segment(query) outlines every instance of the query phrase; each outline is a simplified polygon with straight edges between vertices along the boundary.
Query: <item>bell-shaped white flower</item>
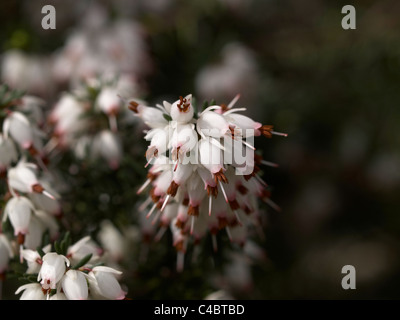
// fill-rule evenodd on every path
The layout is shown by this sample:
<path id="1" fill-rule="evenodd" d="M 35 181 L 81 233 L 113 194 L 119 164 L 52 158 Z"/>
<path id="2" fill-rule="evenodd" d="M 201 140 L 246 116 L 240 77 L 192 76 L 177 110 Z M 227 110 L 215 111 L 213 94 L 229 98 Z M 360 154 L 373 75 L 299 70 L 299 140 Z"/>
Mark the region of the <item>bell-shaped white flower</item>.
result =
<path id="1" fill-rule="evenodd" d="M 20 296 L 20 300 L 45 300 L 46 298 L 42 290 L 42 287 L 37 283 L 30 283 L 21 286 L 16 290 L 15 294 L 19 294 L 23 291 L 22 295 Z"/>
<path id="2" fill-rule="evenodd" d="M 121 300 L 125 298 L 126 294 L 122 289 L 116 277 L 117 276 L 123 273 L 112 268 L 103 266 L 98 266 L 93 268 L 91 272 L 88 274 L 88 278 L 91 290 L 93 290 L 93 295 L 99 298 L 103 297 L 104 298 L 112 300 Z"/>
<path id="3" fill-rule="evenodd" d="M 29 149 L 33 144 L 34 135 L 33 131 L 32 126 L 27 117 L 23 113 L 19 112 L 12 112 L 5 120 L 3 124 L 3 131 L 6 137 L 10 136 L 24 149 Z"/>
<path id="4" fill-rule="evenodd" d="M 173 121 L 176 121 L 180 123 L 187 123 L 192 120 L 194 113 L 194 109 L 192 105 L 192 95 L 190 94 L 184 98 L 182 97 L 178 100 L 173 103 L 170 108 L 170 114 Z"/>
<path id="5" fill-rule="evenodd" d="M 133 111 L 136 115 L 137 116 L 141 118 L 145 124 L 151 128 L 162 128 L 168 125 L 168 121 L 164 118 L 164 114 L 163 113 L 160 109 L 149 107 L 137 102 L 133 101 L 131 101 L 129 105 L 129 109 Z"/>
<path id="6" fill-rule="evenodd" d="M 4 211 L 3 222 L 8 216 L 8 218 L 12 225 L 14 229 L 14 235 L 18 235 L 20 234 L 25 235 L 28 231 L 30 221 L 32 213 L 34 209 L 32 202 L 28 198 L 24 197 L 13 197 L 8 201 Z"/>
<path id="7" fill-rule="evenodd" d="M 65 256 L 52 252 L 45 254 L 42 259 L 43 263 L 40 270 L 38 274 L 38 281 L 40 281 L 42 288 L 46 291 L 53 289 L 56 289 L 57 283 L 61 280 L 65 273 L 66 269 L 66 265 L 69 266 L 70 264 L 69 260 Z"/>
<path id="8" fill-rule="evenodd" d="M 111 221 L 107 220 L 103 220 L 100 225 L 100 230 L 97 236 L 100 243 L 102 247 L 106 252 L 107 256 L 109 256 L 112 261 L 119 261 L 125 256 L 126 244 L 125 240 L 126 240 L 119 230 L 113 225 Z"/>
<path id="9" fill-rule="evenodd" d="M 36 173 L 37 166 L 32 163 L 28 163 L 24 161 L 20 161 L 16 166 L 8 170 L 8 183 L 11 188 L 23 193 L 39 193 L 51 198 L 55 197 L 45 189 L 38 180 Z"/>
<path id="10" fill-rule="evenodd" d="M 110 87 L 106 87 L 101 90 L 101 91 L 98 96 L 96 101 L 97 105 L 98 108 L 107 115 L 115 115 L 119 113 L 121 105 L 121 100 L 119 96 L 120 94 L 119 90 L 116 88 Z"/>
<path id="11" fill-rule="evenodd" d="M 197 121 L 197 131 L 203 138 L 208 137 L 220 138 L 226 134 L 230 131 L 228 121 L 221 115 L 208 109 L 213 107 L 209 107 L 201 113 L 200 117 Z"/>
<path id="12" fill-rule="evenodd" d="M 26 273 L 31 274 L 38 273 L 40 270 L 42 264 L 42 260 L 40 255 L 37 251 L 29 249 L 23 249 L 21 253 L 22 256 L 26 261 L 28 265 L 28 269 L 27 269 Z M 41 249 L 46 253 L 51 250 L 51 246 L 50 244 Z"/>
<path id="13" fill-rule="evenodd" d="M 67 249 L 67 256 L 69 260 L 70 260 L 72 264 L 75 264 L 82 260 L 83 258 L 89 254 L 92 254 L 92 256 L 89 262 L 95 262 L 99 257 L 101 253 L 101 248 L 99 248 L 91 238 L 90 236 L 86 236 L 71 246 Z"/>
<path id="14" fill-rule="evenodd" d="M 108 130 L 104 130 L 97 135 L 94 140 L 93 147 L 93 156 L 100 156 L 107 161 L 110 168 L 115 170 L 119 167 L 120 163 L 123 153 L 121 140 L 117 134 Z"/>
<path id="15" fill-rule="evenodd" d="M 85 275 L 81 271 L 73 270 L 72 269 L 67 271 L 62 279 L 62 288 L 64 293 L 68 300 L 87 300 L 88 296 L 88 287 Z"/>

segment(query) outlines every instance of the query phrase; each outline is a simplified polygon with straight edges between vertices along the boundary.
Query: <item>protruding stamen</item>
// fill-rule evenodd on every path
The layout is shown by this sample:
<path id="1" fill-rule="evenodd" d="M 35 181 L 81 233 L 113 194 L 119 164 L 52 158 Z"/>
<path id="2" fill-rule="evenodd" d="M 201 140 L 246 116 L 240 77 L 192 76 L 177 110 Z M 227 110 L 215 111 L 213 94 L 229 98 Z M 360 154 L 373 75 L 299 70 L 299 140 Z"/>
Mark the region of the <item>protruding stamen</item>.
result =
<path id="1" fill-rule="evenodd" d="M 161 208 L 161 213 L 165 208 L 165 207 L 167 204 L 171 195 L 169 194 L 168 194 L 165 199 Z"/>
<path id="2" fill-rule="evenodd" d="M 209 216 L 211 216 L 212 210 L 212 198 L 210 195 L 209 200 Z"/>
<path id="3" fill-rule="evenodd" d="M 269 161 L 263 160 L 261 160 L 261 163 L 267 166 L 275 167 L 279 167 L 279 164 L 274 163 Z"/>
<path id="4" fill-rule="evenodd" d="M 156 235 L 154 240 L 157 242 L 160 241 L 160 240 L 166 231 L 168 229 L 164 226 L 162 226 Z"/>
<path id="5" fill-rule="evenodd" d="M 155 203 L 150 210 L 146 217 L 147 220 L 150 216 L 151 216 L 153 212 L 156 208 L 157 207 L 157 203 Z"/>
<path id="6" fill-rule="evenodd" d="M 219 182 L 221 181 L 225 183 L 228 183 L 228 180 L 223 172 L 223 169 L 222 169 L 218 172 L 214 173 L 214 178 L 215 182 Z"/>
<path id="7" fill-rule="evenodd" d="M 138 210 L 140 211 L 143 211 L 152 201 L 151 197 L 149 197 L 139 206 Z"/>
<path id="8" fill-rule="evenodd" d="M 139 194 L 152 182 L 150 181 L 152 180 L 148 179 L 146 181 L 139 189 L 136 193 Z"/>
<path id="9" fill-rule="evenodd" d="M 219 184 L 223 193 L 224 197 L 226 202 L 228 203 L 229 201 L 227 197 L 226 193 L 222 184 L 220 180 L 219 183 Z"/>
<path id="10" fill-rule="evenodd" d="M 231 109 L 236 103 L 239 99 L 240 98 L 240 94 L 237 94 L 228 105 L 227 108 L 227 109 Z"/>
<path id="11" fill-rule="evenodd" d="M 192 236 L 193 233 L 195 220 L 195 216 L 193 214 L 191 221 L 191 226 L 190 233 Z"/>

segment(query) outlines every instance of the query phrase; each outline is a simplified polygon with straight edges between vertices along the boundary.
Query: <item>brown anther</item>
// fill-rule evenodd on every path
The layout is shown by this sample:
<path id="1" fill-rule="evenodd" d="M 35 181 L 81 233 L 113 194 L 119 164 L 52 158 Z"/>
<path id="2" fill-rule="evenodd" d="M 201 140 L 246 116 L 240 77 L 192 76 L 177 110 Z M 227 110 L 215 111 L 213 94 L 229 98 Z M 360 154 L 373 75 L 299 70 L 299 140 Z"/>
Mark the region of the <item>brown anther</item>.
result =
<path id="1" fill-rule="evenodd" d="M 236 210 L 240 208 L 239 204 L 236 199 L 232 200 L 229 200 L 229 203 L 230 207 L 232 210 Z"/>
<path id="2" fill-rule="evenodd" d="M 228 108 L 226 104 L 221 104 L 220 107 L 221 105 L 221 110 L 223 114 L 225 112 L 228 111 Z"/>
<path id="3" fill-rule="evenodd" d="M 147 175 L 147 179 L 151 180 L 152 181 L 153 181 L 157 178 L 159 174 L 158 173 L 154 173 L 148 172 Z"/>
<path id="4" fill-rule="evenodd" d="M 138 113 L 138 108 L 139 104 L 138 103 L 134 101 L 130 101 L 129 104 L 128 108 L 135 113 Z"/>
<path id="5" fill-rule="evenodd" d="M 244 179 L 247 181 L 251 179 L 252 177 L 256 177 L 254 176 L 260 171 L 260 167 L 259 167 L 256 165 L 255 165 L 252 173 L 247 175 L 244 175 Z"/>
<path id="6" fill-rule="evenodd" d="M 154 148 L 156 149 L 152 148 L 148 148 L 145 153 L 146 160 L 147 159 L 148 159 L 152 157 L 157 157 L 158 155 L 158 149 Z M 150 155 L 150 151 L 151 152 L 154 150 L 153 154 Z"/>
<path id="7" fill-rule="evenodd" d="M 191 103 L 187 103 L 187 99 L 185 99 L 181 96 L 179 97 L 180 101 L 177 106 L 180 112 L 187 112 L 189 108 L 190 104 Z"/>
<path id="8" fill-rule="evenodd" d="M 45 190 L 44 189 L 40 184 L 36 184 L 32 186 L 32 188 L 33 192 L 37 193 L 41 193 Z"/>
<path id="9" fill-rule="evenodd" d="M 240 184 L 238 185 L 237 185 L 236 189 L 238 190 L 240 194 L 245 195 L 248 193 L 248 188 L 241 184 Z"/>
<path id="10" fill-rule="evenodd" d="M 216 198 L 218 194 L 218 188 L 217 186 L 213 186 L 213 187 L 209 185 L 207 187 L 207 193 L 210 198 L 210 196 L 214 196 L 214 198 Z"/>
<path id="11" fill-rule="evenodd" d="M 185 222 L 178 219 L 177 219 L 175 223 L 175 226 L 180 229 L 183 229 L 185 225 Z"/>
<path id="12" fill-rule="evenodd" d="M 189 198 L 185 197 L 187 198 L 184 198 L 183 202 L 182 200 L 182 205 L 187 206 L 189 205 Z"/>
<path id="13" fill-rule="evenodd" d="M 172 181 L 167 191 L 167 194 L 169 194 L 174 197 L 176 195 L 179 185 L 174 181 Z"/>
<path id="14" fill-rule="evenodd" d="M 272 137 L 273 125 L 264 125 L 259 129 L 261 133 L 261 134 L 268 138 L 271 138 Z"/>
<path id="15" fill-rule="evenodd" d="M 217 181 L 225 182 L 223 183 L 228 183 L 228 180 L 221 169 L 219 172 L 215 173 L 214 174 L 214 179 L 217 184 L 219 182 Z"/>
<path id="16" fill-rule="evenodd" d="M 18 233 L 17 238 L 17 243 L 20 245 L 24 244 L 25 240 L 25 235 L 21 233 Z"/>
<path id="17" fill-rule="evenodd" d="M 230 124 L 229 129 L 231 134 L 231 138 L 234 139 L 235 137 L 235 127 L 231 125 Z"/>
<path id="18" fill-rule="evenodd" d="M 199 216 L 199 207 L 198 205 L 196 206 L 189 205 L 189 207 L 187 213 L 188 215 L 193 216 L 197 216 L 195 217 Z"/>
<path id="19" fill-rule="evenodd" d="M 30 154 L 30 155 L 34 157 L 34 156 L 38 155 L 38 151 L 36 149 L 33 145 L 32 143 L 27 150 Z"/>
<path id="20" fill-rule="evenodd" d="M 251 209 L 248 205 L 244 205 L 242 209 L 243 209 L 244 212 L 248 215 L 249 215 L 253 212 L 252 207 Z"/>
<path id="21" fill-rule="evenodd" d="M 155 193 L 155 187 L 153 187 L 150 191 L 149 193 L 151 198 L 154 203 L 156 203 L 160 200 L 160 196 L 156 195 L 155 195 L 154 191 Z"/>

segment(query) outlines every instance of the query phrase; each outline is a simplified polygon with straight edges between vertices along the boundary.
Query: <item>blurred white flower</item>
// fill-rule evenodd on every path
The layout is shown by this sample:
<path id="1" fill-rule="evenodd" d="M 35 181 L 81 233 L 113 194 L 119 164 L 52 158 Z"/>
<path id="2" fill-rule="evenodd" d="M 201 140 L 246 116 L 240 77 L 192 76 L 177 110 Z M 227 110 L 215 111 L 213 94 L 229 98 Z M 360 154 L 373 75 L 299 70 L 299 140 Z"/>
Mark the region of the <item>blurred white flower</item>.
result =
<path id="1" fill-rule="evenodd" d="M 104 159 L 107 163 L 110 168 L 114 170 L 118 169 L 123 155 L 122 143 L 118 134 L 114 133 L 109 130 L 104 130 L 99 132 L 94 139 L 92 149 L 92 155 L 96 158 L 100 157 Z"/>

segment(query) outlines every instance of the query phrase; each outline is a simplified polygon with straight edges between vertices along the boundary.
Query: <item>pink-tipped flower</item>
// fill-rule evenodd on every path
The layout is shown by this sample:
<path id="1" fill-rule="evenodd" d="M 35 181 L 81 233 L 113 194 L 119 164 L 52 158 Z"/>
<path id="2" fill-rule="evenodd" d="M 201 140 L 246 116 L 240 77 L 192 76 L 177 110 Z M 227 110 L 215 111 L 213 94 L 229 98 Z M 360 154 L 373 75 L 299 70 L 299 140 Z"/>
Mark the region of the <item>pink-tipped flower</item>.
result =
<path id="1" fill-rule="evenodd" d="M 4 211 L 3 222 L 8 218 L 12 225 L 14 229 L 14 234 L 15 236 L 27 234 L 29 226 L 32 213 L 34 209 L 32 202 L 28 198 L 24 197 L 13 197 L 8 201 Z"/>
<path id="2" fill-rule="evenodd" d="M 89 272 L 88 277 L 90 287 L 93 292 L 90 293 L 100 298 L 112 300 L 121 300 L 125 298 L 126 294 L 122 289 L 116 277 L 123 273 L 110 267 L 98 266 L 93 268 L 91 272 Z"/>
<path id="3" fill-rule="evenodd" d="M 43 262 L 40 271 L 39 271 L 37 280 L 40 281 L 43 291 L 49 293 L 49 290 L 56 289 L 59 282 L 63 277 L 66 271 L 66 267 L 70 265 L 69 260 L 65 256 L 55 253 L 51 252 L 45 254 L 42 259 Z"/>

